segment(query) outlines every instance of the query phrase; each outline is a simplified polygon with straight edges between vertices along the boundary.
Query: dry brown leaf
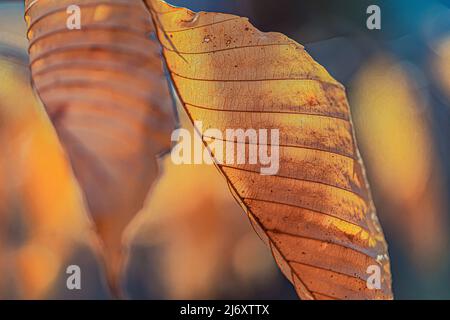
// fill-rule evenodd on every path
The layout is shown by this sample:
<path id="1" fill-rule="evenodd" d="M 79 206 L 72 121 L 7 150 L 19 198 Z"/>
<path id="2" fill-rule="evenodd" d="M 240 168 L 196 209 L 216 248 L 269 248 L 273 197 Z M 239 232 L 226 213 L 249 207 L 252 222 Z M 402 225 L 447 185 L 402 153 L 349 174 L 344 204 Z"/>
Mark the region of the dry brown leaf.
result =
<path id="1" fill-rule="evenodd" d="M 303 299 L 381 299 L 392 298 L 390 269 L 387 248 L 375 211 L 354 137 L 349 110 L 344 88 L 307 54 L 302 46 L 279 33 L 263 33 L 253 27 L 246 18 L 220 13 L 194 13 L 184 8 L 176 8 L 157 0 L 147 0 L 163 49 L 163 54 L 178 94 L 191 120 L 202 120 L 204 128 L 217 128 L 223 131 L 228 128 L 280 129 L 280 170 L 276 176 L 259 175 L 259 165 L 217 165 L 228 182 L 231 190 L 246 211 L 254 228 L 270 247 L 278 265 Z M 369 290 L 366 284 L 367 268 L 372 265 L 381 266 L 382 290 Z M 211 142 L 203 137 L 206 145 Z"/>
<path id="2" fill-rule="evenodd" d="M 26 4 L 25 17 L 28 25 L 29 51 L 33 81 L 73 165 L 74 170 L 86 197 L 89 208 L 105 247 L 107 266 L 110 281 L 116 288 L 122 262 L 121 234 L 133 216 L 141 209 L 148 190 L 157 176 L 157 164 L 155 156 L 170 146 L 170 134 L 173 124 L 172 104 L 163 71 L 158 42 L 150 39 L 152 27 L 148 14 L 141 0 L 80 0 L 76 2 L 81 10 L 81 30 L 69 30 L 66 25 L 69 15 L 65 10 L 75 2 L 70 0 L 27 0 Z"/>

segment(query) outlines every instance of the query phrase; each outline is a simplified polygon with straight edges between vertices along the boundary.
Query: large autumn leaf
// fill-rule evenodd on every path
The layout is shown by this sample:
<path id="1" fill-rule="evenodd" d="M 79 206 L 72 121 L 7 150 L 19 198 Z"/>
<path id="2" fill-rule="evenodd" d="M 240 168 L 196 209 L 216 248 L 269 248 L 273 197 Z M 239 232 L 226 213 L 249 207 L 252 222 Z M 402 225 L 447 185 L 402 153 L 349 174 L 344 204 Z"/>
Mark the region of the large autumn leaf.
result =
<path id="1" fill-rule="evenodd" d="M 72 163 L 76 175 L 84 192 L 89 208 L 105 247 L 109 277 L 113 281 L 119 274 L 122 257 L 121 238 L 122 232 L 130 220 L 141 208 L 147 193 L 157 175 L 157 164 L 155 156 L 170 146 L 170 134 L 173 124 L 172 103 L 163 71 L 158 42 L 151 39 L 152 25 L 142 0 L 33 0 L 26 3 L 25 16 L 28 25 L 29 51 L 33 81 Z M 67 22 L 77 22 L 77 13 L 80 13 L 81 30 L 68 28 Z"/>
<path id="2" fill-rule="evenodd" d="M 387 247 L 377 218 L 354 135 L 344 88 L 307 54 L 302 46 L 279 33 L 263 33 L 251 25 L 246 18 L 226 14 L 201 12 L 196 13 L 184 8 L 177 8 L 158 0 L 146 0 L 156 26 L 166 62 L 178 94 L 191 120 L 203 122 L 203 131 L 209 128 L 228 129 L 280 129 L 280 167 L 277 175 L 260 175 L 260 165 L 223 165 L 216 159 L 217 167 L 227 180 L 231 190 L 246 211 L 254 228 L 270 248 L 280 268 L 292 283 L 300 297 L 306 299 L 380 299 L 391 298 L 391 279 Z M 366 286 L 369 266 L 379 266 L 381 270 L 381 289 L 371 290 Z M 202 136 L 204 143 L 212 151 L 215 140 Z"/>

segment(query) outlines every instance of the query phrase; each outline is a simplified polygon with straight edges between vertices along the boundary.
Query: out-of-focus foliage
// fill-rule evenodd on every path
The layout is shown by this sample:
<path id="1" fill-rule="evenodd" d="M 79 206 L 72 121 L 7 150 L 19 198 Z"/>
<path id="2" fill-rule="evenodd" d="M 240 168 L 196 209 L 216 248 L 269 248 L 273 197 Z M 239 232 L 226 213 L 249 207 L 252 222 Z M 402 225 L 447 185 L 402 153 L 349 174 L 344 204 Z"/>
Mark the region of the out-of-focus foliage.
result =
<path id="1" fill-rule="evenodd" d="M 28 23 L 29 53 L 33 81 L 70 159 L 85 196 L 97 230 L 102 240 L 110 284 L 116 292 L 120 291 L 120 278 L 123 256 L 122 233 L 132 218 L 142 207 L 145 198 L 158 173 L 156 156 L 170 147 L 170 137 L 174 124 L 172 104 L 162 66 L 158 43 L 148 37 L 153 27 L 142 0 L 112 0 L 108 1 L 84 0 L 77 2 L 81 11 L 81 30 L 68 30 L 67 25 L 67 8 L 74 2 L 70 0 L 42 0 L 38 1 L 25 1 L 25 19 Z"/>
<path id="2" fill-rule="evenodd" d="M 432 67 L 433 72 L 437 79 L 439 84 L 446 95 L 450 106 L 450 35 L 447 37 L 442 39 L 437 43 L 436 48 L 436 54 L 430 62 Z"/>
<path id="3" fill-rule="evenodd" d="M 355 122 L 366 158 L 370 164 L 373 181 L 390 210 L 390 214 L 383 213 L 383 221 L 392 228 L 396 229 L 405 246 L 417 265 L 421 267 L 434 267 L 446 258 L 448 238 L 446 232 L 447 218 L 445 214 L 447 210 L 440 163 L 436 154 L 430 127 L 429 109 L 425 98 L 420 94 L 414 73 L 408 72 L 410 66 L 385 57 L 373 57 L 357 75 L 352 86 L 354 93 L 352 102 L 355 106 Z"/>
<path id="4" fill-rule="evenodd" d="M 19 297 L 32 298 L 44 298 L 64 267 L 63 263 L 78 246 L 90 246 L 91 230 L 79 189 L 73 177 L 71 168 L 60 146 L 55 133 L 44 111 L 31 89 L 28 69 L 26 62 L 17 57 L 0 53 L 0 81 L 2 85 L 0 89 L 0 136 L 2 151 L 2 160 L 1 164 L 3 197 L 1 214 L 2 224 L 2 273 L 12 275 L 3 279 L 15 279 L 14 290 Z M 14 237 L 5 240 L 10 231 L 15 231 Z M 10 294 L 11 290 L 5 290 L 3 294 Z"/>

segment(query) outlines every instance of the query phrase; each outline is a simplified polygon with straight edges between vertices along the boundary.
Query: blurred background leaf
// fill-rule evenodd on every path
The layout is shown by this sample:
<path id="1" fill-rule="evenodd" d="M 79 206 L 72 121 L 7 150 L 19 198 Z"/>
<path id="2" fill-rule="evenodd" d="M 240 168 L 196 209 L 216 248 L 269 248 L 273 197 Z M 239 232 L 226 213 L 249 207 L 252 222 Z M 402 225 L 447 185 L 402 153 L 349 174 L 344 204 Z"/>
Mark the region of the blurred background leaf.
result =
<path id="1" fill-rule="evenodd" d="M 1 220 L 1 272 L 9 277 L 2 277 L 0 298 L 49 298 L 56 291 L 65 289 L 65 270 L 80 250 L 85 253 L 82 260 L 78 259 L 77 264 L 84 265 L 88 264 L 94 277 L 97 263 L 93 255 L 97 248 L 91 225 L 86 214 L 83 199 L 69 163 L 59 143 L 55 132 L 39 100 L 32 91 L 24 34 L 16 33 L 25 30 L 22 18 L 23 12 L 22 6 L 11 4 L 1 4 L 2 23 L 9 20 L 10 24 L 1 30 L 3 35 L 6 31 L 9 36 L 0 38 L 0 119 L 1 163 L 0 174 L 2 185 L 0 196 L 4 198 L 0 212 Z M 102 281 L 97 271 L 96 285 L 101 289 Z M 2 14 L 7 14 L 8 18 L 4 20 Z"/>
<path id="2" fill-rule="evenodd" d="M 420 90 L 421 75 L 414 72 L 414 66 L 382 56 L 378 56 L 367 62 L 355 77 L 352 87 L 355 93 L 353 97 L 353 105 L 357 106 L 354 119 L 359 133 L 359 138 L 366 158 L 370 163 L 372 181 L 384 203 L 390 210 L 382 215 L 388 228 L 394 231 L 417 268 L 425 272 L 433 272 L 441 263 L 446 261 L 448 252 L 447 217 L 448 208 L 442 176 L 442 164 L 437 156 L 431 130 L 428 102 Z"/>
<path id="3" fill-rule="evenodd" d="M 158 176 L 157 156 L 171 148 L 170 135 L 173 129 L 175 120 L 172 103 L 159 52 L 159 43 L 149 37 L 153 27 L 142 0 L 112 0 L 108 1 L 82 0 L 77 2 L 81 11 L 80 30 L 69 30 L 66 25 L 67 9 L 74 2 L 70 0 L 53 1 L 26 1 L 25 16 L 28 26 L 30 63 L 33 82 L 67 153 L 81 187 L 104 249 L 105 265 L 110 285 L 115 294 L 121 295 L 121 273 L 125 253 L 121 234 L 137 212 L 142 208 L 145 197 Z"/>

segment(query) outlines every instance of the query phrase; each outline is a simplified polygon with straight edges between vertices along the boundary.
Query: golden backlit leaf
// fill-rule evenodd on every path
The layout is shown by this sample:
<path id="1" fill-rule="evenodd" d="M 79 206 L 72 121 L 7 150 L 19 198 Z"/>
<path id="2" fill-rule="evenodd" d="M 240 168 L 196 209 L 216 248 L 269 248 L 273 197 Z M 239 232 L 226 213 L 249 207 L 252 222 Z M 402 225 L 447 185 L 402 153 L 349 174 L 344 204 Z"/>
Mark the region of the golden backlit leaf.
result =
<path id="1" fill-rule="evenodd" d="M 122 232 L 130 220 L 141 208 L 147 193 L 157 175 L 156 155 L 170 147 L 170 133 L 174 123 L 171 100 L 164 75 L 158 42 L 150 38 L 152 27 L 148 12 L 141 0 L 32 0 L 26 1 L 25 16 L 28 25 L 29 51 L 33 82 L 68 154 L 77 177 L 84 192 L 91 213 L 104 243 L 110 280 L 115 282 L 120 272 L 122 256 L 121 238 Z M 68 19 L 76 12 L 66 12 L 71 5 L 79 6 L 81 15 L 80 30 L 67 28 Z"/>
<path id="2" fill-rule="evenodd" d="M 446 204 L 440 162 L 436 153 L 429 121 L 427 119 L 427 101 L 420 93 L 414 78 L 407 65 L 384 55 L 379 55 L 368 62 L 356 76 L 352 88 L 354 89 L 353 102 L 356 127 L 373 176 L 373 185 L 380 195 L 382 201 L 389 210 L 383 211 L 383 219 L 395 232 L 418 267 L 435 267 L 446 253 L 447 231 Z M 416 236 L 419 229 L 421 236 Z"/>
<path id="3" fill-rule="evenodd" d="M 204 129 L 216 128 L 224 132 L 226 128 L 280 129 L 280 168 L 276 176 L 260 175 L 260 165 L 216 165 L 227 181 L 231 190 L 246 211 L 254 228 L 269 246 L 280 268 L 295 287 L 299 296 L 304 299 L 392 299 L 390 270 L 386 244 L 378 222 L 354 136 L 349 109 L 344 88 L 307 54 L 302 46 L 279 33 L 263 33 L 252 26 L 246 18 L 220 13 L 195 13 L 183 8 L 176 8 L 158 0 L 147 0 L 171 77 L 184 107 L 192 121 L 202 121 Z M 368 289 L 366 282 L 369 276 L 366 269 L 373 265 L 381 268 L 381 289 Z M 204 143 L 210 147 L 211 140 L 203 136 Z"/>

